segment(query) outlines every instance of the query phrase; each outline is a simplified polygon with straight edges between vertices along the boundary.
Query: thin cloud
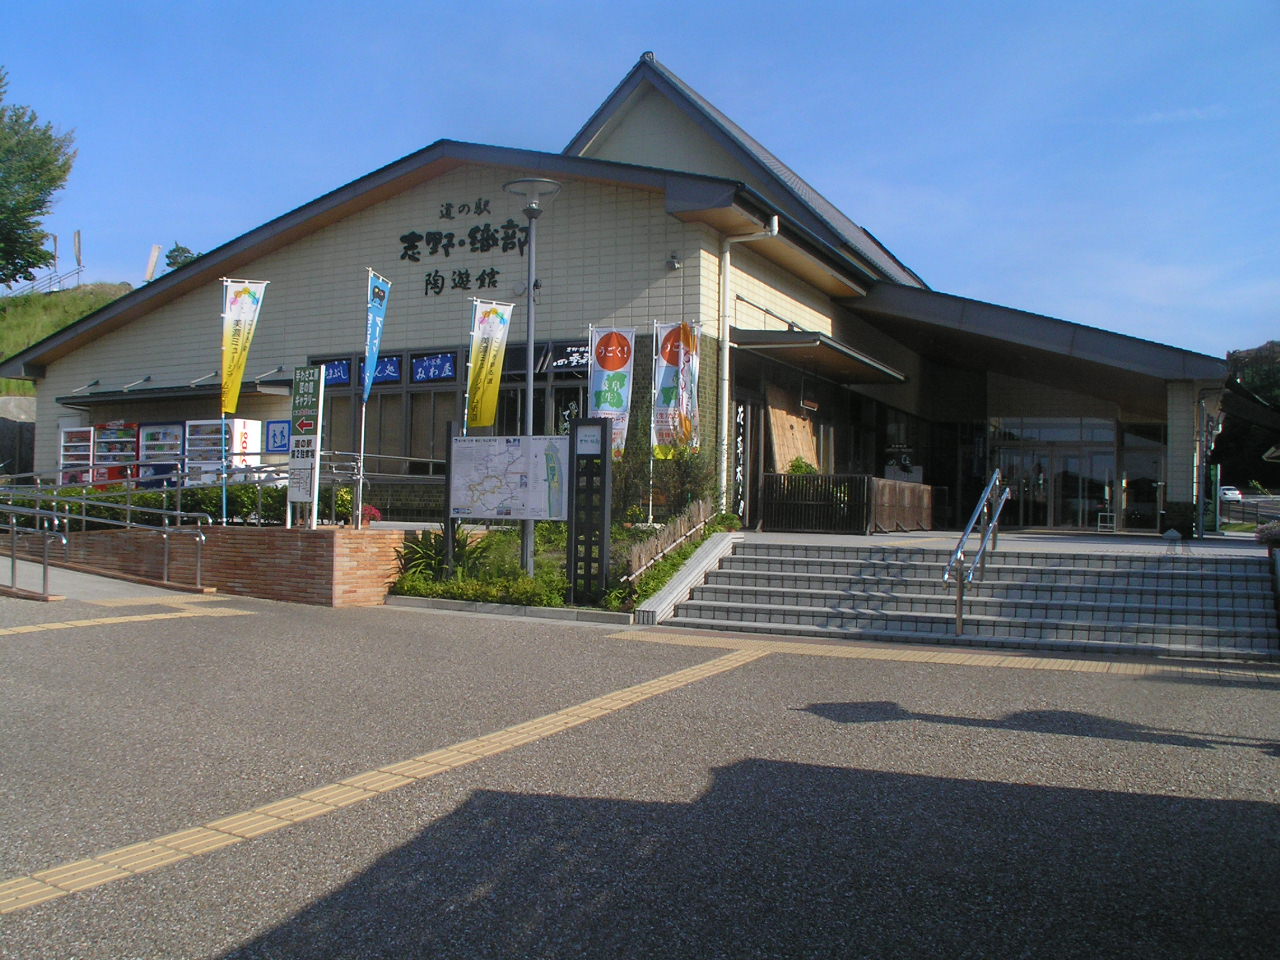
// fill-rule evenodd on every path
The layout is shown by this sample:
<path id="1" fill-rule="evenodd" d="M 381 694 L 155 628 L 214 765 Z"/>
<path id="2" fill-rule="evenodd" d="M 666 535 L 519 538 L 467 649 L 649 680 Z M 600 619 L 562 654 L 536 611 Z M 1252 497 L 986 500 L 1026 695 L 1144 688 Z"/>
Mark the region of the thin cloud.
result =
<path id="1" fill-rule="evenodd" d="M 1206 107 L 1190 107 L 1171 110 L 1153 112 L 1137 118 L 1133 122 L 1139 125 L 1158 125 L 1192 123 L 1210 121 L 1222 118 L 1227 114 L 1226 108 L 1220 105 L 1215 105 Z"/>

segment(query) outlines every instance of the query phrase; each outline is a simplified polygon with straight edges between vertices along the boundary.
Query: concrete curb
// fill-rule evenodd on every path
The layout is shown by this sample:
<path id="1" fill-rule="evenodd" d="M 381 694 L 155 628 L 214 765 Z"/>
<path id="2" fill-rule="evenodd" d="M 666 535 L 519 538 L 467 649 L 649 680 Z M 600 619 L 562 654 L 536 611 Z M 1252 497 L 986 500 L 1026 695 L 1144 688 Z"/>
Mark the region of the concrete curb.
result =
<path id="1" fill-rule="evenodd" d="M 580 622 L 592 622 L 619 625 L 630 625 L 633 621 L 632 615 L 627 613 L 581 608 L 560 608 L 486 603 L 438 598 L 412 597 L 387 595 L 385 605 L 433 609 L 457 612 L 479 613 L 540 619 Z"/>
<path id="2" fill-rule="evenodd" d="M 635 609 L 635 622 L 639 625 L 654 625 L 671 616 L 677 604 L 687 599 L 693 588 L 704 581 L 708 571 L 719 564 L 720 560 L 732 552 L 733 547 L 745 539 L 742 531 L 715 533 L 703 543 L 675 577 L 659 592 Z"/>

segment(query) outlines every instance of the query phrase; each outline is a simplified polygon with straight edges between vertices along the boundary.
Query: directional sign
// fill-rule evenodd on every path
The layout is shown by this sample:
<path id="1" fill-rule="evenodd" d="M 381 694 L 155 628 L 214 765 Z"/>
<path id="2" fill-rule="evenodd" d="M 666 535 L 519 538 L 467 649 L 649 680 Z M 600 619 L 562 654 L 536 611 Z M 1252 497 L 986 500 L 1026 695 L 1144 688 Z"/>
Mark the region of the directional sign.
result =
<path id="1" fill-rule="evenodd" d="M 315 523 L 320 457 L 320 437 L 321 415 L 325 379 L 323 366 L 303 366 L 294 369 L 291 420 L 294 428 L 290 442 L 288 502 L 312 503 L 311 526 Z"/>

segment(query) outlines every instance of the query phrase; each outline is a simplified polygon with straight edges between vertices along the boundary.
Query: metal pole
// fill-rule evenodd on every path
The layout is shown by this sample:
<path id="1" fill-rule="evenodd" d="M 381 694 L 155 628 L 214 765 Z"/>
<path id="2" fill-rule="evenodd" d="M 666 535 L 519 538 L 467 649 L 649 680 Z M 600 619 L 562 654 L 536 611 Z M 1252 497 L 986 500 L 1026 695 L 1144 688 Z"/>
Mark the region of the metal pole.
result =
<path id="1" fill-rule="evenodd" d="M 364 465 L 366 433 L 366 424 L 367 402 L 362 400 L 361 408 L 359 450 L 357 465 L 355 487 L 353 494 L 353 525 L 356 530 L 361 529 L 362 523 L 363 499 Z"/>
<path id="2" fill-rule="evenodd" d="M 965 564 L 963 553 L 958 556 L 957 588 L 955 612 L 956 622 L 956 636 L 963 636 L 964 622 L 964 602 Z"/>
<path id="3" fill-rule="evenodd" d="M 534 385 L 535 317 L 534 285 L 536 281 L 536 223 L 542 209 L 535 203 L 530 203 L 524 210 L 529 222 L 528 270 L 526 296 L 526 398 L 523 433 L 526 440 L 525 456 L 531 456 L 534 419 L 535 392 Z M 534 574 L 534 544 L 535 540 L 534 521 L 526 518 L 522 523 L 522 561 L 525 574 L 531 578 Z"/>

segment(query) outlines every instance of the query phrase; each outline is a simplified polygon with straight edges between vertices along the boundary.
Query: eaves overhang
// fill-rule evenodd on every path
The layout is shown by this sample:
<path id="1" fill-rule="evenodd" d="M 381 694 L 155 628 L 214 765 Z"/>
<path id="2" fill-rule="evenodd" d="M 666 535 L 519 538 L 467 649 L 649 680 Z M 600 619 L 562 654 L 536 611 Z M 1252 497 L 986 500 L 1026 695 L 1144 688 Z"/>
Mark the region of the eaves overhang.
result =
<path id="1" fill-rule="evenodd" d="M 830 247 L 844 251 L 845 257 L 865 265 L 873 275 L 925 286 L 924 282 L 869 232 L 851 220 L 748 133 L 655 58 L 652 52 L 646 52 L 565 147 L 565 154 L 580 155 L 618 123 L 630 98 L 647 85 L 662 93 L 698 127 L 759 177 L 761 183 L 774 185 L 777 196 L 770 199 L 788 217 L 799 222 Z"/>
<path id="2" fill-rule="evenodd" d="M 257 259 L 391 197 L 467 164 L 505 168 L 517 173 L 622 185 L 663 195 L 667 212 L 680 218 L 704 210 L 733 208 L 743 187 L 738 181 L 692 173 L 545 152 L 441 140 L 272 220 L 133 291 L 1 362 L 0 376 L 39 380 L 45 367 L 98 336 L 112 332 L 143 315 L 223 277 L 233 276 Z"/>
<path id="3" fill-rule="evenodd" d="M 131 403 L 219 398 L 221 394 L 221 385 L 216 383 L 193 386 L 180 385 L 145 388 L 105 390 L 71 394 L 57 397 L 56 401 L 59 405 L 71 408 L 88 408 Z M 292 380 L 286 379 L 242 384 L 240 397 L 257 395 L 266 396 L 290 396 Z"/>
<path id="4" fill-rule="evenodd" d="M 903 322 L 919 327 L 1027 347 L 1064 357 L 1090 362 L 1164 380 L 1223 380 L 1227 372 L 1226 360 L 1143 339 L 971 299 L 878 281 L 865 297 L 845 304 L 888 332 L 901 331 Z"/>
<path id="5" fill-rule="evenodd" d="M 906 382 L 906 376 L 888 364 L 819 333 L 800 330 L 777 331 L 767 330 L 747 330 L 731 326 L 731 341 L 736 348 L 811 372 L 835 383 L 844 385 L 863 384 L 890 384 Z"/>

